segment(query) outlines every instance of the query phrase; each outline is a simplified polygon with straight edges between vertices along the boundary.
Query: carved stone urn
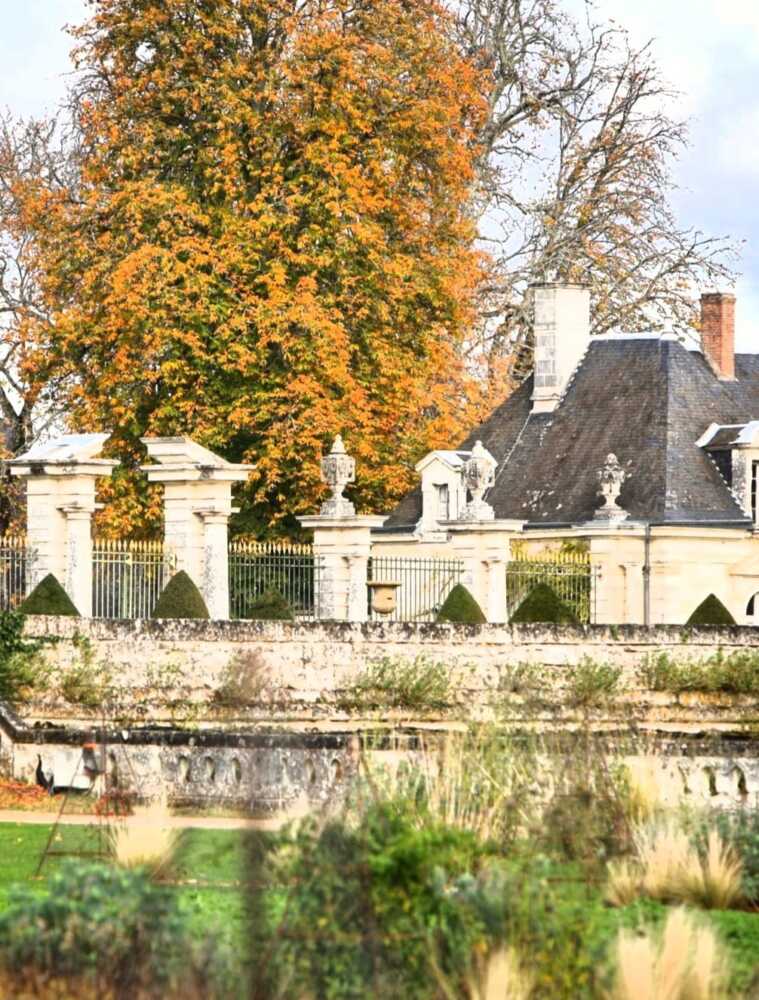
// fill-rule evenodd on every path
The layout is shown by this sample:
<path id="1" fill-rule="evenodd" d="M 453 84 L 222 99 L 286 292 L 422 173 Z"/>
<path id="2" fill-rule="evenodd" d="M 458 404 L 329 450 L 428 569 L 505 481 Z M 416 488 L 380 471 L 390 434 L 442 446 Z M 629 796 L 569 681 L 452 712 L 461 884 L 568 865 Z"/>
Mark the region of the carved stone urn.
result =
<path id="1" fill-rule="evenodd" d="M 484 447 L 479 439 L 475 444 L 468 459 L 464 465 L 463 474 L 465 484 L 472 498 L 467 504 L 461 516 L 461 520 L 468 521 L 474 521 L 493 520 L 495 515 L 492 506 L 484 501 L 483 497 L 486 490 L 494 485 L 496 464 L 494 457 Z"/>
<path id="2" fill-rule="evenodd" d="M 617 501 L 623 485 L 627 478 L 627 473 L 620 464 L 615 454 L 611 453 L 607 456 L 605 464 L 598 474 L 600 490 L 604 498 L 604 504 L 594 513 L 594 520 L 617 522 L 628 518 L 628 513 L 618 505 Z"/>
<path id="3" fill-rule="evenodd" d="M 401 585 L 401 581 L 368 581 L 367 585 L 370 595 L 370 604 L 372 611 L 384 615 L 392 613 L 396 609 L 397 603 L 397 590 Z"/>
<path id="4" fill-rule="evenodd" d="M 343 490 L 349 484 L 355 482 L 355 461 L 346 451 L 341 436 L 337 435 L 333 443 L 330 453 L 321 459 L 321 472 L 323 481 L 332 489 L 332 496 L 321 505 L 320 512 L 322 516 L 338 517 L 351 517 L 355 515 L 355 506 L 343 496 Z"/>

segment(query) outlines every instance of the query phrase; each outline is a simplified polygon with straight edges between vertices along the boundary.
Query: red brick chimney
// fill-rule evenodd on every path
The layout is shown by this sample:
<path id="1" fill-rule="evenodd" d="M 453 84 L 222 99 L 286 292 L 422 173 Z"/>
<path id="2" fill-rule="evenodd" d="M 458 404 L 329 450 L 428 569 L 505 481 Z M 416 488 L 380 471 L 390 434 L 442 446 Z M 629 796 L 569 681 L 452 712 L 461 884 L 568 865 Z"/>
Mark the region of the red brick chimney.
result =
<path id="1" fill-rule="evenodd" d="M 701 333 L 702 351 L 719 378 L 725 380 L 735 379 L 734 352 L 735 310 L 735 295 L 727 293 L 706 293 L 701 295 Z"/>

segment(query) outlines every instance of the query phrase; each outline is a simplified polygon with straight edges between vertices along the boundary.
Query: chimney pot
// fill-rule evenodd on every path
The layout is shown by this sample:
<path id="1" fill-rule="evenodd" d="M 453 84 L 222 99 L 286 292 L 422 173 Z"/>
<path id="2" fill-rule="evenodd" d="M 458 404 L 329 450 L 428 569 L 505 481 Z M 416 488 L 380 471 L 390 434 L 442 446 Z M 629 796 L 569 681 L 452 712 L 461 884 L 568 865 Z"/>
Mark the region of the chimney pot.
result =
<path id="1" fill-rule="evenodd" d="M 735 294 L 714 292 L 701 294 L 701 339 L 703 353 L 718 377 L 723 380 L 735 380 Z"/>

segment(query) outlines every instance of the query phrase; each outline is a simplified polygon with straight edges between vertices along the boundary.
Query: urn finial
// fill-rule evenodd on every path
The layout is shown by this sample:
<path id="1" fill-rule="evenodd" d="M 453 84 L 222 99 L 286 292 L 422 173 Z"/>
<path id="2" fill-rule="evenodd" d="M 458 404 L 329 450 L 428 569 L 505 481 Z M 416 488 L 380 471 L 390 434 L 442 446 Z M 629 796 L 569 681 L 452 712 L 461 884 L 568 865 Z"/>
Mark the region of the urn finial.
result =
<path id="1" fill-rule="evenodd" d="M 620 464 L 615 454 L 609 452 L 603 467 L 598 473 L 600 490 L 604 498 L 604 504 L 594 513 L 594 519 L 608 521 L 620 521 L 626 519 L 629 515 L 617 503 L 622 487 L 627 478 L 627 473 Z"/>
<path id="2" fill-rule="evenodd" d="M 322 479 L 332 490 L 330 498 L 321 505 L 320 512 L 322 516 L 341 517 L 355 516 L 355 506 L 343 496 L 343 491 L 346 486 L 355 481 L 355 461 L 346 451 L 341 435 L 339 433 L 334 440 L 330 453 L 321 459 L 321 467 Z"/>

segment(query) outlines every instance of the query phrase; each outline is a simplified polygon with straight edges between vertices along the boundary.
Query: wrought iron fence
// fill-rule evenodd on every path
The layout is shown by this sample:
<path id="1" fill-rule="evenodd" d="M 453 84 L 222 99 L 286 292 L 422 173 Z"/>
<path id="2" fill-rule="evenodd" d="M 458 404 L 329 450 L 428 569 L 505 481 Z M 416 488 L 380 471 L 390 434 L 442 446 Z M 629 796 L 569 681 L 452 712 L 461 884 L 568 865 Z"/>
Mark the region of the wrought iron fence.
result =
<path id="1" fill-rule="evenodd" d="M 532 556 L 521 554 L 507 564 L 507 610 L 510 618 L 530 592 L 540 583 L 547 584 L 583 625 L 595 621 L 596 585 L 597 570 L 591 565 L 589 552 L 544 552 Z"/>
<path id="2" fill-rule="evenodd" d="M 374 556 L 369 561 L 368 580 L 373 581 L 387 581 L 400 583 L 396 596 L 396 610 L 389 614 L 380 614 L 369 609 L 369 617 L 373 620 L 408 621 L 433 621 L 450 591 L 460 580 L 464 571 L 463 561 L 433 557 L 394 557 Z"/>
<path id="3" fill-rule="evenodd" d="M 93 618 L 134 619 L 149 618 L 161 592 L 175 569 L 176 557 L 166 549 L 162 541 L 144 541 L 97 539 L 93 541 Z"/>
<path id="4" fill-rule="evenodd" d="M 276 591 L 287 600 L 296 618 L 316 618 L 316 596 L 318 592 L 320 561 L 314 555 L 312 545 L 283 543 L 234 541 L 230 543 L 228 552 L 229 570 L 230 614 L 232 618 L 244 619 L 251 616 L 251 605 L 268 590 Z"/>
<path id="5" fill-rule="evenodd" d="M 27 546 L 26 538 L 21 535 L 8 535 L 0 537 L 0 610 L 14 610 L 26 596 L 30 574 L 32 557 L 31 551 Z"/>

